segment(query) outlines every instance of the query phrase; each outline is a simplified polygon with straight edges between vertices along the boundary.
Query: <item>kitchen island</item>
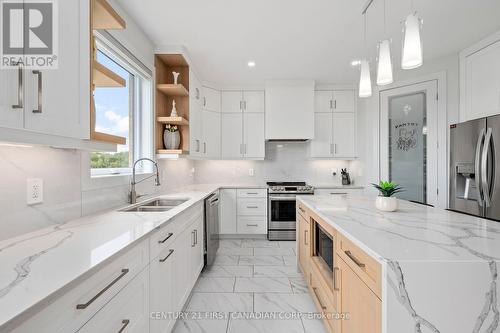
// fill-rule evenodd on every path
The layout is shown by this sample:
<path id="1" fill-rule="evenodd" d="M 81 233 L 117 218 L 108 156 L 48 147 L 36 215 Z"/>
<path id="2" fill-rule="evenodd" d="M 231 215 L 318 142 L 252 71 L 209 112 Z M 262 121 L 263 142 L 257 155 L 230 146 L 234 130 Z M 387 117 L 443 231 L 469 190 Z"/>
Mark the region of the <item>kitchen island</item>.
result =
<path id="1" fill-rule="evenodd" d="M 399 210 L 391 213 L 381 212 L 374 207 L 375 198 L 348 196 L 339 197 L 323 196 L 298 196 L 297 220 L 299 224 L 297 237 L 299 266 L 305 274 L 318 307 L 323 312 L 337 312 L 343 315 L 339 318 L 326 320 L 329 330 L 345 333 L 376 332 L 392 333 L 411 332 L 457 333 L 462 332 L 500 332 L 498 298 L 498 269 L 500 258 L 500 224 L 492 221 L 435 208 L 401 201 Z M 318 230 L 326 231 L 333 239 L 333 267 L 329 268 L 318 251 Z"/>

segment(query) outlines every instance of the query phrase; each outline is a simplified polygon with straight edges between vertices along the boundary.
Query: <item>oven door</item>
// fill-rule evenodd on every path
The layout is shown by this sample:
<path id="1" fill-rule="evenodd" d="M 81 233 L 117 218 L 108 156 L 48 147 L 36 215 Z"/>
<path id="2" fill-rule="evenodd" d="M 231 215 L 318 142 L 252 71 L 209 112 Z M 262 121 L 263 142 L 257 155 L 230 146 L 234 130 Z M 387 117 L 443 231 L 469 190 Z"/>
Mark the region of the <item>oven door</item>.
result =
<path id="1" fill-rule="evenodd" d="M 296 198 L 295 194 L 269 194 L 269 230 L 296 230 Z"/>

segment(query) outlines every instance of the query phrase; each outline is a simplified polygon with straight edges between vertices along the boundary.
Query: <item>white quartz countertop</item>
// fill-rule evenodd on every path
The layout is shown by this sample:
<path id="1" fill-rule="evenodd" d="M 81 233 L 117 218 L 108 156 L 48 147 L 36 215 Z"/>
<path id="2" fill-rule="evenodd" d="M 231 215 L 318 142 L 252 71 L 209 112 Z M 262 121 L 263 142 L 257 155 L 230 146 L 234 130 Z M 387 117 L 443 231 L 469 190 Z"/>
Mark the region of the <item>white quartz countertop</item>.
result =
<path id="1" fill-rule="evenodd" d="M 213 192 L 224 186 L 238 187 L 236 184 L 194 185 L 158 196 L 162 198 L 185 198 L 189 200 L 167 212 L 122 212 L 115 210 L 84 217 L 55 226 L 43 229 L 0 242 L 0 332 L 7 323 L 16 319 L 28 310 L 32 310 L 59 291 L 71 284 L 78 282 L 120 252 L 148 236 L 154 230 L 167 223 L 178 214 L 209 196 Z"/>
<path id="2" fill-rule="evenodd" d="M 445 210 L 412 203 L 400 200 L 399 210 L 395 212 L 380 212 L 374 207 L 375 197 L 350 196 L 344 197 L 320 196 L 302 196 L 297 198 L 347 237 L 380 261 L 481 261 L 500 261 L 500 223 Z"/>
<path id="3" fill-rule="evenodd" d="M 309 185 L 313 186 L 316 189 L 364 189 L 364 187 L 363 186 L 355 185 L 345 185 L 337 184 L 323 183 L 315 184 L 313 183 Z"/>

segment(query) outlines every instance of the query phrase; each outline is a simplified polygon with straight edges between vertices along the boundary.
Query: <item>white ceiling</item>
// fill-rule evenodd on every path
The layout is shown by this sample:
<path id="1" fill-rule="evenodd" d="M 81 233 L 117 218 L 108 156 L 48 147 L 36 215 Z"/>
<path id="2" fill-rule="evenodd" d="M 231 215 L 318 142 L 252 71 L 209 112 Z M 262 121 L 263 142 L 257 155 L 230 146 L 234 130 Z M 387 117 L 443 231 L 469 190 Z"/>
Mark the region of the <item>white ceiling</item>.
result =
<path id="1" fill-rule="evenodd" d="M 351 84 L 356 80 L 357 70 L 349 66 L 351 61 L 368 53 L 373 61 L 376 55 L 376 42 L 384 37 L 383 22 L 383 0 L 375 0 L 368 12 L 367 52 L 363 52 L 361 9 L 366 0 L 186 0 L 178 1 L 156 0 L 120 0 L 122 6 L 156 45 L 184 45 L 204 80 L 227 85 L 262 85 L 266 79 L 315 79 L 318 83 Z M 500 0 L 414 0 L 414 7 L 424 21 L 423 41 L 424 45 L 424 61 L 453 54 L 494 32 L 500 30 Z M 387 35 L 393 39 L 393 57 L 396 66 L 400 61 L 401 35 L 401 22 L 410 11 L 410 0 L 386 0 L 387 12 Z M 254 60 L 257 65 L 252 69 L 247 67 L 248 60 Z"/>

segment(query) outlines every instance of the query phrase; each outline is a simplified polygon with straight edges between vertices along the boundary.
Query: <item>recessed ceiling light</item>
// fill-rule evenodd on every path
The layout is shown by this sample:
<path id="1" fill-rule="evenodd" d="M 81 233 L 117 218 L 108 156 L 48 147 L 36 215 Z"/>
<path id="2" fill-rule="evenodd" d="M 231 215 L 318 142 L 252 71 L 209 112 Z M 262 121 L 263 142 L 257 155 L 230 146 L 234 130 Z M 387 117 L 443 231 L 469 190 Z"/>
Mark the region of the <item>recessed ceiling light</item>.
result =
<path id="1" fill-rule="evenodd" d="M 248 67 L 252 68 L 256 66 L 256 63 L 253 61 L 249 61 L 248 63 Z"/>
<path id="2" fill-rule="evenodd" d="M 354 60 L 351 62 L 351 66 L 355 67 L 360 65 L 361 63 L 361 61 L 359 60 Z"/>

